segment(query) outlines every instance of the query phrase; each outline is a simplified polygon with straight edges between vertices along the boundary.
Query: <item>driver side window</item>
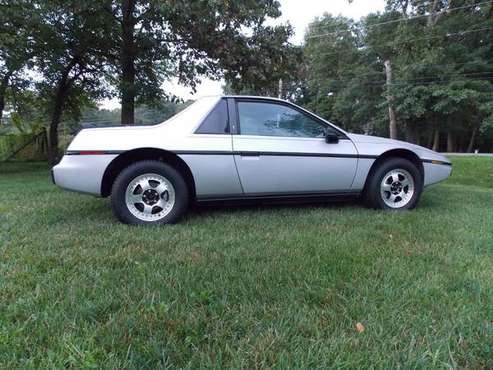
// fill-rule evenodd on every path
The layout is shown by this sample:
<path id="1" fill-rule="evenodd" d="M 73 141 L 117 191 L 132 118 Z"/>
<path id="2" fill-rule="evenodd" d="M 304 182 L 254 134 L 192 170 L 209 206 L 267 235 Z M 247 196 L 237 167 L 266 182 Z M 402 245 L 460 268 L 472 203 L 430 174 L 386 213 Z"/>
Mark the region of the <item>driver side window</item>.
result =
<path id="1" fill-rule="evenodd" d="M 238 109 L 241 135 L 269 136 L 284 137 L 317 138 L 323 138 L 328 130 L 333 130 L 331 127 L 319 122 L 307 115 L 285 105 L 268 102 L 246 101 L 239 101 L 237 104 Z"/>

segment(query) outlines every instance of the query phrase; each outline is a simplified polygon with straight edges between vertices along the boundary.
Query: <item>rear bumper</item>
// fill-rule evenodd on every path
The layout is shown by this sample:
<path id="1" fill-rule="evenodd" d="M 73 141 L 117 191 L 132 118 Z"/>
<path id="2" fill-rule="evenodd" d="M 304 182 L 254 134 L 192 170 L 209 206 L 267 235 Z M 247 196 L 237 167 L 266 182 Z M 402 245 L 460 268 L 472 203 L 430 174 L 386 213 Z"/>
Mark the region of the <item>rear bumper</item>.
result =
<path id="1" fill-rule="evenodd" d="M 68 190 L 100 196 L 101 194 L 101 186 L 104 173 L 109 163 L 118 155 L 108 155 L 65 155 L 60 162 L 60 163 L 52 168 L 52 181 L 58 186 Z"/>

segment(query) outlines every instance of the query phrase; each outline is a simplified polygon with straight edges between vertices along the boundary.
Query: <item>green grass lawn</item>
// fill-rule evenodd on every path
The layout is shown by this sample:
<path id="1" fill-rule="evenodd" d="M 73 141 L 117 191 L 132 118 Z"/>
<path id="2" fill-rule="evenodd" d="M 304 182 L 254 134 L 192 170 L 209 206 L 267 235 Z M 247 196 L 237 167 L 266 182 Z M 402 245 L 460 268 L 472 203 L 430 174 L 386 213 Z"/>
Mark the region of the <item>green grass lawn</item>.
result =
<path id="1" fill-rule="evenodd" d="M 118 223 L 111 213 L 109 201 L 63 191 L 52 185 L 47 167 L 40 164 L 0 164 L 0 368 L 202 368 L 206 367 L 223 368 L 493 368 L 493 158 L 453 158 L 454 174 L 447 182 L 427 189 L 416 211 L 396 213 L 367 210 L 356 203 L 342 204 L 224 208 L 203 208 L 191 211 L 178 225 L 158 228 L 131 227 Z M 364 332 L 356 329 L 357 323 L 364 325 Z"/>

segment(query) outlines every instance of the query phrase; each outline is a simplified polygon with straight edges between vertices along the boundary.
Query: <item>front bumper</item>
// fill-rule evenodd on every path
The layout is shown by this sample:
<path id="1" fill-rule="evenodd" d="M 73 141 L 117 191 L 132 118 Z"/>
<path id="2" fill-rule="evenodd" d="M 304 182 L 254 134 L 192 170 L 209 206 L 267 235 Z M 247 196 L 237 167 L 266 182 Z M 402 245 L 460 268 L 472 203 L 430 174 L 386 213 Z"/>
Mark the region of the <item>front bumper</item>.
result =
<path id="1" fill-rule="evenodd" d="M 108 154 L 102 155 L 65 155 L 60 162 L 60 163 L 52 168 L 52 179 L 55 184 L 60 187 L 68 190 L 100 196 L 102 180 L 106 169 L 110 163 L 118 155 Z"/>
<path id="2" fill-rule="evenodd" d="M 452 171 L 452 164 L 445 162 L 441 163 L 425 162 L 423 163 L 424 171 L 424 186 L 430 185 L 446 180 L 451 175 Z"/>

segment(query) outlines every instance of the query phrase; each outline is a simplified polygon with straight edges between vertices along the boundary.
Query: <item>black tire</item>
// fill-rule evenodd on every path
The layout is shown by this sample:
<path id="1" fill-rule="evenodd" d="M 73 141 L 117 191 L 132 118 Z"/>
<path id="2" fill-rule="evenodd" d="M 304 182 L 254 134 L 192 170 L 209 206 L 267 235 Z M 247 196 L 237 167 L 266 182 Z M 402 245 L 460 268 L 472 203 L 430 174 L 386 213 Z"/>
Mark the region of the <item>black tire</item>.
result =
<path id="1" fill-rule="evenodd" d="M 389 158 L 380 163 L 369 179 L 364 192 L 364 199 L 368 206 L 375 209 L 393 210 L 397 211 L 411 209 L 415 208 L 420 198 L 423 188 L 423 178 L 418 168 L 409 160 L 402 158 Z M 414 193 L 408 202 L 400 208 L 393 208 L 387 205 L 381 193 L 381 185 L 384 178 L 390 171 L 399 169 L 407 171 L 411 176 L 414 182 Z"/>
<path id="2" fill-rule="evenodd" d="M 158 225 L 175 223 L 185 212 L 189 203 L 189 193 L 187 185 L 181 174 L 171 166 L 162 162 L 150 160 L 145 160 L 134 163 L 123 169 L 116 179 L 112 187 L 111 196 L 111 202 L 114 215 L 123 223 L 134 225 Z M 131 212 L 126 202 L 126 194 L 127 188 L 132 181 L 138 177 L 147 174 L 156 174 L 162 176 L 171 183 L 174 189 L 174 203 L 170 211 L 164 217 L 154 220 L 144 220 L 137 217 Z"/>

